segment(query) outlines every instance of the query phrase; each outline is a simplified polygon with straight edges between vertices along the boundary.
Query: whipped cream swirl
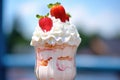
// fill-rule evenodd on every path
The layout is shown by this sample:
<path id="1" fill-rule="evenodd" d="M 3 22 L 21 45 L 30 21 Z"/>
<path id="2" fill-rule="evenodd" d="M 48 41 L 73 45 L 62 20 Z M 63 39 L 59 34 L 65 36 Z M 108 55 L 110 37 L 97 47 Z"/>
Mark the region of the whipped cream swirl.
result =
<path id="1" fill-rule="evenodd" d="M 79 45 L 81 41 L 81 39 L 77 30 L 75 26 L 76 25 L 74 25 L 67 21 L 65 22 L 61 22 L 60 19 L 56 19 L 53 17 L 49 16 L 52 20 L 53 21 L 53 25 L 51 30 L 47 32 L 43 32 L 41 28 L 40 28 L 38 24 L 37 27 L 36 27 L 32 37 L 31 43 L 29 43 L 33 46 L 38 46 L 42 45 L 41 46 L 47 43 L 48 44 L 52 45 L 59 44 L 57 45 L 65 44 L 79 46 Z"/>

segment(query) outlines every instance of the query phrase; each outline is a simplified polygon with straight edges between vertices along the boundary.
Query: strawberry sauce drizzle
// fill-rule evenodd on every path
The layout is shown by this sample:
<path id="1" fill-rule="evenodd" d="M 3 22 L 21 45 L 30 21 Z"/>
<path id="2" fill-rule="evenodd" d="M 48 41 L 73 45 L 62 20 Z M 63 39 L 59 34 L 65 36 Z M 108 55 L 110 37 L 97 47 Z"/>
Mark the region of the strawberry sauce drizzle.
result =
<path id="1" fill-rule="evenodd" d="M 58 60 L 56 63 L 57 68 L 59 71 L 63 71 L 67 69 L 67 68 L 71 68 L 69 66 L 61 65 L 58 63 Z"/>
<path id="2" fill-rule="evenodd" d="M 61 61 L 61 60 L 65 60 L 72 61 L 72 58 L 69 56 L 65 56 L 67 57 L 58 57 L 57 60 L 56 64 L 57 68 L 59 71 L 63 71 L 67 69 L 67 68 L 71 68 L 70 67 L 62 64 L 59 64 L 58 60 Z"/>

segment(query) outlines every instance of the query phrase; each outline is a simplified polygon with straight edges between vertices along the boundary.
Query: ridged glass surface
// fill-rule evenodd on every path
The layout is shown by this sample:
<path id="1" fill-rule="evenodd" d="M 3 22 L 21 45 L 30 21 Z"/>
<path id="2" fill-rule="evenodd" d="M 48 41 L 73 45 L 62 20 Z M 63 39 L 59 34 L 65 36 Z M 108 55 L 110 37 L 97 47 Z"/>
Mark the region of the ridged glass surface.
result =
<path id="1" fill-rule="evenodd" d="M 76 52 L 76 47 L 74 46 L 68 46 L 62 47 L 58 46 L 60 47 L 57 46 L 57 48 L 53 47 L 55 48 L 38 48 L 34 49 L 36 50 L 36 64 L 35 71 L 37 78 L 37 80 L 74 80 L 76 73 L 76 68 L 74 59 Z"/>

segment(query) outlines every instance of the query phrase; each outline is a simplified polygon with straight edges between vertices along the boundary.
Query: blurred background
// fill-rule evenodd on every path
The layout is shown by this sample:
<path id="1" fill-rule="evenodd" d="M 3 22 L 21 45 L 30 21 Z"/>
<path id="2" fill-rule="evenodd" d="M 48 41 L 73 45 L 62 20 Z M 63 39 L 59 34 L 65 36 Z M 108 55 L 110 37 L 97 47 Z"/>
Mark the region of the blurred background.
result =
<path id="1" fill-rule="evenodd" d="M 64 6 L 67 12 L 71 14 L 72 16 L 70 20 L 71 22 L 75 24 L 79 32 L 82 39 L 82 41 L 78 49 L 76 59 L 77 72 L 76 79 L 74 80 L 120 80 L 120 0 L 78 0 L 74 1 L 66 0 L 59 0 Z M 0 8 L 1 12 L 0 13 L 1 15 L 0 20 L 1 18 L 0 27 L 0 80 L 36 80 L 35 73 L 34 75 L 35 55 L 34 48 L 30 46 L 30 42 L 34 29 L 38 22 L 38 19 L 34 16 L 37 14 L 45 15 L 49 10 L 47 7 L 47 4 L 57 2 L 58 0 L 0 0 Z"/>

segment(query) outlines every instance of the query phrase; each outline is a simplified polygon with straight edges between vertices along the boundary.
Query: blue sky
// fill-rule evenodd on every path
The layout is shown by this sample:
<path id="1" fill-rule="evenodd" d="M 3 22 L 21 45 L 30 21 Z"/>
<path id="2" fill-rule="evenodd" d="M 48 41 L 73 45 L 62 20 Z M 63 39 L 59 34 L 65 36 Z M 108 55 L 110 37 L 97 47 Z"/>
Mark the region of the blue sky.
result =
<path id="1" fill-rule="evenodd" d="M 3 13 L 3 29 L 6 34 L 8 34 L 11 32 L 12 28 L 13 20 L 15 15 L 17 15 L 22 24 L 21 29 L 21 34 L 22 32 L 25 38 L 30 39 L 34 30 L 35 26 L 36 26 L 38 21 L 36 17 L 35 19 L 35 15 L 39 13 L 40 14 L 46 14 L 49 10 L 46 5 L 50 3 L 59 2 L 61 2 L 64 6 L 67 12 L 69 12 L 72 16 L 73 17 L 69 20 L 76 25 L 84 25 L 84 27 L 80 27 L 76 26 L 80 29 L 84 30 L 87 34 L 91 34 L 98 33 L 104 37 L 106 38 L 110 38 L 119 33 L 120 35 L 120 0 L 75 0 L 77 1 L 73 0 L 4 0 Z"/>

